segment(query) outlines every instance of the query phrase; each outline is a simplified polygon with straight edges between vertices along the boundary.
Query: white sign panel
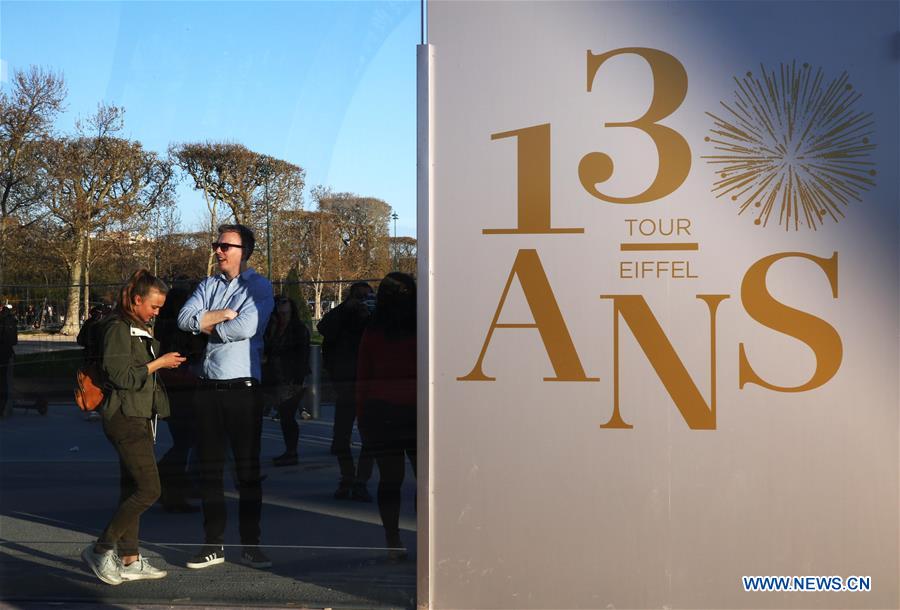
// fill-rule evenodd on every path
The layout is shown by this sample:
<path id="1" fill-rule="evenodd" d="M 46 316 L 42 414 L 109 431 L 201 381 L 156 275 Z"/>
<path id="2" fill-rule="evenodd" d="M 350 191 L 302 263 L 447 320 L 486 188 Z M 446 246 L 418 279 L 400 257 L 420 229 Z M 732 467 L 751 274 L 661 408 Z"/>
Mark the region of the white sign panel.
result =
<path id="1" fill-rule="evenodd" d="M 430 2 L 427 21 L 431 48 L 430 155 L 430 459 L 429 603 L 436 608 L 894 608 L 899 606 L 898 446 L 898 2 Z"/>

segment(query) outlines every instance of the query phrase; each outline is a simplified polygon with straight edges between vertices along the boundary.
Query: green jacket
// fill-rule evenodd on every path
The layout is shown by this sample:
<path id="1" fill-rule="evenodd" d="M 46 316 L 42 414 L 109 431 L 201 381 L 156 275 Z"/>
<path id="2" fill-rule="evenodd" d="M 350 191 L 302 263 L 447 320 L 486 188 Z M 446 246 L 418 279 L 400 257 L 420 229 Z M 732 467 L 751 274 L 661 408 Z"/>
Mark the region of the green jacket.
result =
<path id="1" fill-rule="evenodd" d="M 159 342 L 145 331 L 116 316 L 107 320 L 101 332 L 103 337 L 101 366 L 106 383 L 105 397 L 103 405 L 104 418 L 109 418 L 120 409 L 126 416 L 150 418 L 155 414 L 162 418 L 167 417 L 170 413 L 168 399 L 160 380 L 156 374 L 150 374 L 146 365 L 159 354 Z"/>

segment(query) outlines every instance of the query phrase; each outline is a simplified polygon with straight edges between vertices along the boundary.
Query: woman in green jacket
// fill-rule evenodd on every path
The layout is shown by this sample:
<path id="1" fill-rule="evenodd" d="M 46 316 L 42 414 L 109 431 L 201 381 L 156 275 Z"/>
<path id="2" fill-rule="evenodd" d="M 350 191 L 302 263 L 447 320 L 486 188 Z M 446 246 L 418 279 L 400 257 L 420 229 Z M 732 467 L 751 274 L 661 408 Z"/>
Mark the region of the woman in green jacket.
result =
<path id="1" fill-rule="evenodd" d="M 124 581 L 163 578 L 167 573 L 150 565 L 139 553 L 138 544 L 139 521 L 141 514 L 157 500 L 160 494 L 160 483 L 154 452 L 157 419 L 170 413 L 165 391 L 157 379 L 156 371 L 165 368 L 177 368 L 185 359 L 179 353 L 172 352 L 157 356 L 159 344 L 151 334 L 150 323 L 164 303 L 168 287 L 148 271 L 141 269 L 133 274 L 128 283 L 122 288 L 116 310 L 104 321 L 98 335 L 102 336 L 101 367 L 106 383 L 105 398 L 102 405 L 104 433 L 118 452 L 120 467 L 120 501 L 117 510 L 97 541 L 83 551 L 82 558 L 101 581 L 114 586 Z"/>

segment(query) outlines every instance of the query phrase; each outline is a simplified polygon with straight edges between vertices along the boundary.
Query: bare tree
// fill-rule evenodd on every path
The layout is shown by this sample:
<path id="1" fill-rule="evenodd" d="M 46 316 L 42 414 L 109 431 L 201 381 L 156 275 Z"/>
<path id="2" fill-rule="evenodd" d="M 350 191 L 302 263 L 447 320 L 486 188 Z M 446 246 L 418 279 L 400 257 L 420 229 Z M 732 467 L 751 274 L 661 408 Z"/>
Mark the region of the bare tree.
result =
<path id="1" fill-rule="evenodd" d="M 62 332 L 72 334 L 77 333 L 80 301 L 79 286 L 81 282 L 86 252 L 91 236 L 109 227 L 126 226 L 136 218 L 144 218 L 156 206 L 171 199 L 174 185 L 172 166 L 153 152 L 144 150 L 140 143 L 115 137 L 115 133 L 122 129 L 122 108 L 100 104 L 97 113 L 87 122 L 78 125 L 78 136 L 45 141 L 43 166 L 49 191 L 47 207 L 57 226 L 61 238 L 55 249 L 67 266 L 70 280 L 66 321 Z"/>
<path id="2" fill-rule="evenodd" d="M 322 211 L 304 211 L 298 213 L 295 227 L 297 232 L 297 257 L 296 268 L 300 279 L 312 282 L 312 286 L 314 306 L 313 317 L 319 320 L 322 316 L 322 296 L 326 285 L 324 281 L 334 278 L 338 275 L 339 258 L 338 254 L 339 234 L 335 225 L 334 216 Z"/>
<path id="3" fill-rule="evenodd" d="M 252 151 L 244 146 L 236 143 L 203 142 L 177 145 L 170 148 L 170 153 L 179 167 L 193 179 L 195 188 L 203 192 L 209 213 L 210 233 L 214 233 L 220 219 L 218 207 L 221 203 L 230 213 L 231 219 L 259 230 L 267 225 L 268 221 L 282 210 L 301 209 L 305 171 L 294 164 Z M 212 269 L 210 257 L 208 272 Z"/>
<path id="4" fill-rule="evenodd" d="M 160 236 L 161 246 L 160 251 L 159 272 L 161 277 L 172 279 L 179 277 L 198 278 L 205 274 L 207 255 L 209 251 L 209 244 L 207 232 L 179 232 L 166 233 Z"/>
<path id="5" fill-rule="evenodd" d="M 303 205 L 302 193 L 305 179 L 305 171 L 298 166 L 269 156 L 261 155 L 259 161 L 263 177 L 263 188 L 257 191 L 254 209 L 254 225 L 261 228 L 265 226 L 265 238 L 264 242 L 267 253 L 271 252 L 272 262 L 272 269 L 267 270 L 273 278 L 283 278 L 289 269 L 284 268 L 282 273 L 278 272 L 285 255 L 290 258 L 291 229 L 292 219 L 296 219 L 296 213 L 302 211 Z M 274 237 L 279 234 L 286 241 L 282 242 Z"/>
<path id="6" fill-rule="evenodd" d="M 412 237 L 400 236 L 402 237 L 390 238 L 391 259 L 394 263 L 394 268 L 398 271 L 412 275 L 416 275 L 417 263 L 417 240 Z"/>
<path id="7" fill-rule="evenodd" d="M 39 149 L 41 140 L 51 135 L 54 117 L 62 110 L 66 92 L 65 83 L 61 75 L 33 66 L 26 70 L 15 70 L 12 80 L 12 88 L 9 93 L 0 91 L 0 285 L 4 280 L 9 231 L 34 221 L 44 195 L 44 184 L 38 179 Z"/>
<path id="8" fill-rule="evenodd" d="M 392 207 L 378 198 L 364 197 L 351 193 L 333 193 L 325 189 L 313 192 L 320 210 L 333 216 L 338 235 L 338 280 L 382 277 L 390 268 L 388 223 Z"/>
<path id="9" fill-rule="evenodd" d="M 171 146 L 169 150 L 170 156 L 182 171 L 188 175 L 193 181 L 195 189 L 202 191 L 207 209 L 208 222 L 207 237 L 213 237 L 219 222 L 219 209 L 220 203 L 216 196 L 217 191 L 214 186 L 217 180 L 216 169 L 216 157 L 213 151 L 217 145 L 208 142 L 206 143 L 190 143 Z M 211 275 L 213 264 L 213 254 L 210 250 L 207 254 L 206 274 Z"/>
<path id="10" fill-rule="evenodd" d="M 64 283 L 68 278 L 67 271 L 64 266 L 59 266 L 59 258 L 55 255 L 53 243 L 56 239 L 58 228 L 48 217 L 44 216 L 21 228 L 9 242 L 10 249 L 8 253 L 11 260 L 15 260 L 15 266 L 8 271 L 16 283 L 27 284 L 38 284 L 47 282 L 55 284 Z"/>

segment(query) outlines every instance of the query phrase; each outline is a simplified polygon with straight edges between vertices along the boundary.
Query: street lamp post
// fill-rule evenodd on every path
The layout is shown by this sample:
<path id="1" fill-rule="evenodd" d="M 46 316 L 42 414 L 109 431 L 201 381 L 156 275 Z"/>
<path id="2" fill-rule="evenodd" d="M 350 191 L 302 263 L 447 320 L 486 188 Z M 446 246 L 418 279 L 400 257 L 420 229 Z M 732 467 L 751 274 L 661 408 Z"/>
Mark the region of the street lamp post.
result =
<path id="1" fill-rule="evenodd" d="M 270 208 L 268 194 L 269 177 L 272 170 L 271 165 L 265 160 L 259 169 L 264 178 L 264 199 L 266 215 L 266 240 L 267 262 L 267 277 L 271 282 L 272 274 L 271 241 L 271 234 L 270 227 L 271 223 L 270 214 Z"/>
<path id="2" fill-rule="evenodd" d="M 156 209 L 155 216 L 155 224 L 154 247 L 154 269 L 153 274 L 157 276 L 159 275 L 158 269 L 160 258 L 160 250 L 159 246 L 160 236 L 160 211 Z M 88 309 L 87 300 L 86 302 L 86 310 Z"/>
<path id="3" fill-rule="evenodd" d="M 395 271 L 398 270 L 397 239 L 397 221 L 399 217 L 396 212 L 392 212 L 391 217 L 393 221 L 393 267 Z"/>

